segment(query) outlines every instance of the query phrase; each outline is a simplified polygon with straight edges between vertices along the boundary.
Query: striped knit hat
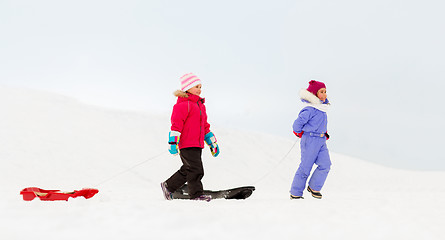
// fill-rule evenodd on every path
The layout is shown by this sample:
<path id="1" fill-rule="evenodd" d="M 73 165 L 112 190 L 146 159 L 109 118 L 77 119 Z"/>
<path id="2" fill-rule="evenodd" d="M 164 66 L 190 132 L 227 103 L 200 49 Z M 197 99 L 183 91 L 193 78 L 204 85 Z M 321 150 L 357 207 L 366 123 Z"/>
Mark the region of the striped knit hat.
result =
<path id="1" fill-rule="evenodd" d="M 200 84 L 201 84 L 201 80 L 195 75 L 193 73 L 189 73 L 184 75 L 180 78 L 181 90 L 185 92 L 197 85 Z"/>

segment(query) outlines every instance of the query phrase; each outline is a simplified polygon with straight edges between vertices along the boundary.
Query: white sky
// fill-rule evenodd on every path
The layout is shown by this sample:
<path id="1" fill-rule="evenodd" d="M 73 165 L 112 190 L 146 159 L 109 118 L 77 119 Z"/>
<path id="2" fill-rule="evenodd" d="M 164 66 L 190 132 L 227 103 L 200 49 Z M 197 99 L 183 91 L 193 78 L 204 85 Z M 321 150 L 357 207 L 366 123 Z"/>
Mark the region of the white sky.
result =
<path id="1" fill-rule="evenodd" d="M 441 150 L 445 135 L 442 125 L 445 120 L 445 109 L 442 105 L 442 93 L 445 77 L 444 17 L 442 13 L 445 4 L 438 0 L 414 1 L 390 0 L 360 1 L 347 0 L 331 1 L 292 1 L 288 0 L 272 1 L 204 1 L 157 0 L 143 1 L 0 1 L 0 84 L 41 89 L 73 96 L 88 103 L 117 108 L 148 111 L 158 114 L 169 114 L 175 100 L 171 93 L 179 86 L 179 77 L 186 72 L 195 72 L 203 81 L 203 95 L 206 99 L 211 124 L 271 133 L 292 138 L 291 126 L 301 107 L 297 96 L 299 89 L 306 88 L 310 78 L 325 82 L 332 105 L 328 128 L 332 138 L 328 143 L 331 150 L 396 167 L 405 168 L 445 170 L 445 157 Z"/>

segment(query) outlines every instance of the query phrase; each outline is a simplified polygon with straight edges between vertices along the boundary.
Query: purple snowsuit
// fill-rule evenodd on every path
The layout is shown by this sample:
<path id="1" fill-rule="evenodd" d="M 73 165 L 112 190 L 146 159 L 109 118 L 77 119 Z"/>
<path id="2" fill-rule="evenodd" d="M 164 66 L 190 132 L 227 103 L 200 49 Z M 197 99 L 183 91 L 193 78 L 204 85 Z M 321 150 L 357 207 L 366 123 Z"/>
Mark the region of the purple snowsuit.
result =
<path id="1" fill-rule="evenodd" d="M 310 188 L 315 191 L 320 191 L 322 188 L 330 170 L 331 163 L 324 133 L 327 133 L 327 113 L 312 106 L 307 106 L 301 110 L 298 117 L 293 124 L 293 132 L 298 133 L 304 131 L 300 144 L 301 150 L 301 162 L 292 182 L 290 193 L 295 196 L 302 196 L 308 178 L 314 164 L 319 165 L 313 173 L 309 181 Z M 309 102 L 306 99 L 301 99 L 305 102 Z M 321 105 L 321 100 L 316 103 Z M 327 100 L 322 104 L 328 104 Z"/>

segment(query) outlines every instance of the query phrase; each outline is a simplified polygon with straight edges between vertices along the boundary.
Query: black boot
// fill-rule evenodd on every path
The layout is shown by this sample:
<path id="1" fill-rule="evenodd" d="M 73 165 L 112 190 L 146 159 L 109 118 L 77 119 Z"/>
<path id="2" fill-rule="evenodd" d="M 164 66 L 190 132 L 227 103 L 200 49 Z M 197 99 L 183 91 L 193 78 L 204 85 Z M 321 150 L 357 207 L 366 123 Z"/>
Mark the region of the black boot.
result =
<path id="1" fill-rule="evenodd" d="M 319 192 L 317 192 L 313 190 L 308 186 L 307 190 L 311 193 L 314 198 L 320 199 L 322 198 L 322 194 Z"/>
<path id="2" fill-rule="evenodd" d="M 295 196 L 291 194 L 290 197 L 290 199 L 305 199 L 301 196 Z"/>

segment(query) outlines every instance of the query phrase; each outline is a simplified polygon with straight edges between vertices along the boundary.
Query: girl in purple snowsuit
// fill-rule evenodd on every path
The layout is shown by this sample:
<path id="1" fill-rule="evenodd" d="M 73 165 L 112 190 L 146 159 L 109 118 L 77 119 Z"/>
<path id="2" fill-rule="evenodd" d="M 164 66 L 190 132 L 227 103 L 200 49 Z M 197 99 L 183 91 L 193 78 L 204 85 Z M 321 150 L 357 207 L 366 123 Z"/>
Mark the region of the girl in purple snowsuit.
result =
<path id="1" fill-rule="evenodd" d="M 318 165 L 312 174 L 307 189 L 315 198 L 321 199 L 322 195 L 320 192 L 324 184 L 330 169 L 331 163 L 328 149 L 326 145 L 326 140 L 330 138 L 327 132 L 327 110 L 330 102 L 327 100 L 326 87 L 324 83 L 313 80 L 310 80 L 308 89 L 301 89 L 300 94 L 301 99 L 306 105 L 300 112 L 298 118 L 294 121 L 293 130 L 294 134 L 301 139 L 300 143 L 301 151 L 301 162 L 293 180 L 290 192 L 291 199 L 302 199 L 307 180 L 314 164 Z"/>

